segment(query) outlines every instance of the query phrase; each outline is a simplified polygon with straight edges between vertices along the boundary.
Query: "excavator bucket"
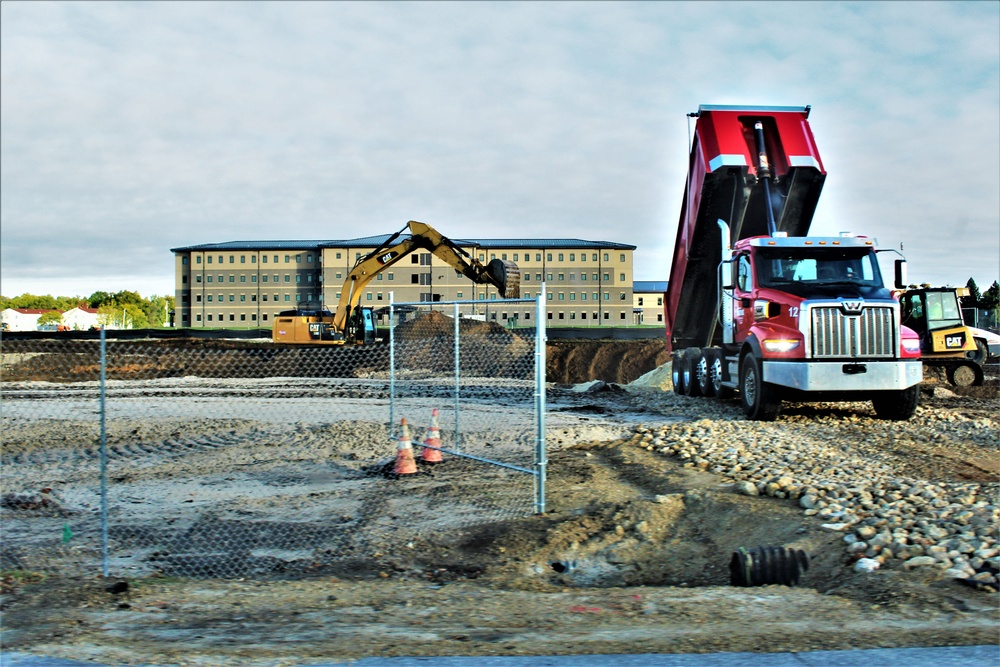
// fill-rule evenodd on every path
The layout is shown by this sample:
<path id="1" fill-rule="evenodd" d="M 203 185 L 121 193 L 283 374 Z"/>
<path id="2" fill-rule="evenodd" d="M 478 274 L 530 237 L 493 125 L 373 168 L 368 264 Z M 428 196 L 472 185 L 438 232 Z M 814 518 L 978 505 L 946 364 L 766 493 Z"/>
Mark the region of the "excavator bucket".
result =
<path id="1" fill-rule="evenodd" d="M 501 292 L 504 299 L 513 299 L 520 298 L 520 292 L 519 288 L 520 280 L 520 272 L 519 268 L 515 263 L 504 260 L 494 259 L 487 264 L 486 271 L 491 283 L 495 285 Z"/>

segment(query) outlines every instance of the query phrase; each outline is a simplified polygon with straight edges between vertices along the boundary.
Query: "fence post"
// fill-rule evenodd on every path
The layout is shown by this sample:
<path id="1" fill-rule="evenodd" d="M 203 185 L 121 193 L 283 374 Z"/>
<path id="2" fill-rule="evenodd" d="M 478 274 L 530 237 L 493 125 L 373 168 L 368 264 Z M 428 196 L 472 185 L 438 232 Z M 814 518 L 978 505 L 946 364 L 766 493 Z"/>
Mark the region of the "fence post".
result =
<path id="1" fill-rule="evenodd" d="M 395 328 L 394 305 L 394 292 L 390 291 L 388 295 L 389 299 L 389 362 L 390 366 L 389 373 L 389 431 L 390 441 L 394 436 L 395 421 L 394 416 L 395 390 L 395 339 L 394 332 Z"/>
<path id="2" fill-rule="evenodd" d="M 456 452 L 461 452 L 459 424 L 460 400 L 460 335 L 459 318 L 460 314 L 458 301 L 454 305 L 454 356 L 455 378 L 455 411 L 454 447 Z"/>
<path id="3" fill-rule="evenodd" d="M 536 357 L 535 388 L 536 416 L 535 486 L 535 509 L 537 515 L 545 512 L 545 491 L 547 460 L 545 440 L 546 378 L 546 323 L 545 319 L 546 311 L 545 283 L 542 283 L 542 288 L 537 297 L 536 310 L 536 336 L 535 353 Z"/>
<path id="4" fill-rule="evenodd" d="M 107 578 L 109 574 L 108 559 L 108 510 L 107 487 L 107 451 L 106 418 L 106 337 L 105 328 L 102 324 L 100 331 L 100 404 L 99 408 L 100 420 L 100 508 L 102 567 L 102 575 Z"/>

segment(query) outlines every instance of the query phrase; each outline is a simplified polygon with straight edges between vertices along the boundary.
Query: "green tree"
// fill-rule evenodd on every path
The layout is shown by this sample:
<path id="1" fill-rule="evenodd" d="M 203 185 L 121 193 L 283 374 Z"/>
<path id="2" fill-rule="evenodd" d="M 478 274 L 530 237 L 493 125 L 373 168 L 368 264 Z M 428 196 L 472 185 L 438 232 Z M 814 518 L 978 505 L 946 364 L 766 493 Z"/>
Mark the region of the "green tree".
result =
<path id="1" fill-rule="evenodd" d="M 103 306 L 112 302 L 113 300 L 113 296 L 107 292 L 101 291 L 95 291 L 87 300 L 90 307 L 99 309 Z"/>
<path id="2" fill-rule="evenodd" d="M 981 302 L 983 307 L 987 308 L 993 315 L 994 319 L 1000 317 L 1000 282 L 994 281 L 993 283 L 983 296 Z"/>
<path id="3" fill-rule="evenodd" d="M 960 298 L 962 308 L 978 308 L 983 307 L 982 302 L 983 296 L 974 278 L 970 277 L 967 283 L 966 287 L 969 291 L 969 296 Z"/>
<path id="4" fill-rule="evenodd" d="M 41 327 L 49 325 L 55 325 L 57 326 L 63 324 L 63 318 L 62 313 L 56 310 L 50 310 L 40 315 L 37 322 L 38 326 Z"/>

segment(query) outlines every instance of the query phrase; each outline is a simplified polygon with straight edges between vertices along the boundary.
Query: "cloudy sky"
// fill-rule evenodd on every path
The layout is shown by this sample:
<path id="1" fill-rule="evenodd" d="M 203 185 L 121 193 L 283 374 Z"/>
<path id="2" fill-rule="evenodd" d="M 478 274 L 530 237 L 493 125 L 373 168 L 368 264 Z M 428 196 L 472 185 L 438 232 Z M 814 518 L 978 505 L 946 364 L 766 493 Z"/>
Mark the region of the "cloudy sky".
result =
<path id="1" fill-rule="evenodd" d="M 0 170 L 0 292 L 9 297 L 25 292 L 73 295 L 133 288 L 145 296 L 173 293 L 173 246 L 236 240 L 349 238 L 396 231 L 411 219 L 425 221 L 452 238 L 578 238 L 634 244 L 636 279 L 667 279 L 685 177 L 689 114 L 701 104 L 812 105 L 811 123 L 828 175 L 812 230 L 819 234 L 851 230 L 905 250 L 912 280 L 961 285 L 972 275 L 984 288 L 1000 276 L 1000 2 L 651 2 L 409 3 L 19 2 L 0 3 Z"/>

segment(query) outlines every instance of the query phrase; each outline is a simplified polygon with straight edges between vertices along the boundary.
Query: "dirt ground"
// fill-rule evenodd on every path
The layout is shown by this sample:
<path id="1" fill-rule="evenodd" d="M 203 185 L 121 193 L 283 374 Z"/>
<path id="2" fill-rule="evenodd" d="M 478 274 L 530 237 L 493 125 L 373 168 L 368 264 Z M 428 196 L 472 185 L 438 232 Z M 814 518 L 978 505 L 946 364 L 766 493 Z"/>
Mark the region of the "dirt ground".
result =
<path id="1" fill-rule="evenodd" d="M 79 578 L 7 570 L 2 581 L 3 649 L 119 664 L 196 665 L 282 665 L 380 656 L 489 655 L 748 651 L 761 652 L 1000 643 L 1000 594 L 941 578 L 939 570 L 887 567 L 872 573 L 855 572 L 840 533 L 824 530 L 820 518 L 806 516 L 794 500 L 742 495 L 717 475 L 653 453 L 630 436 L 634 419 L 649 423 L 701 420 L 698 402 L 678 398 L 656 413 L 627 392 L 574 393 L 555 389 L 549 399 L 553 414 L 575 418 L 550 443 L 546 514 L 448 529 L 448 517 L 439 517 L 442 530 L 421 532 L 399 553 L 369 553 L 367 563 L 272 581 L 196 579 L 161 573 L 127 579 Z M 661 341 L 551 344 L 548 362 L 549 380 L 561 384 L 588 380 L 628 383 L 664 361 Z M 805 551 L 811 563 L 797 586 L 731 587 L 729 564 L 735 549 L 775 544 Z M 981 449 L 929 441 L 897 454 L 928 480 L 966 479 L 971 464 L 984 484 L 1000 480 L 994 451 L 984 465 Z M 995 419 L 1000 405 L 996 377 L 985 387 L 950 390 L 931 374 L 926 383 L 923 404 L 947 419 Z M 855 416 L 803 408 L 778 424 L 790 434 L 819 418 L 855 425 Z M 450 488 L 459 497 L 477 493 L 474 478 Z M 440 484 L 439 476 L 413 483 Z"/>

